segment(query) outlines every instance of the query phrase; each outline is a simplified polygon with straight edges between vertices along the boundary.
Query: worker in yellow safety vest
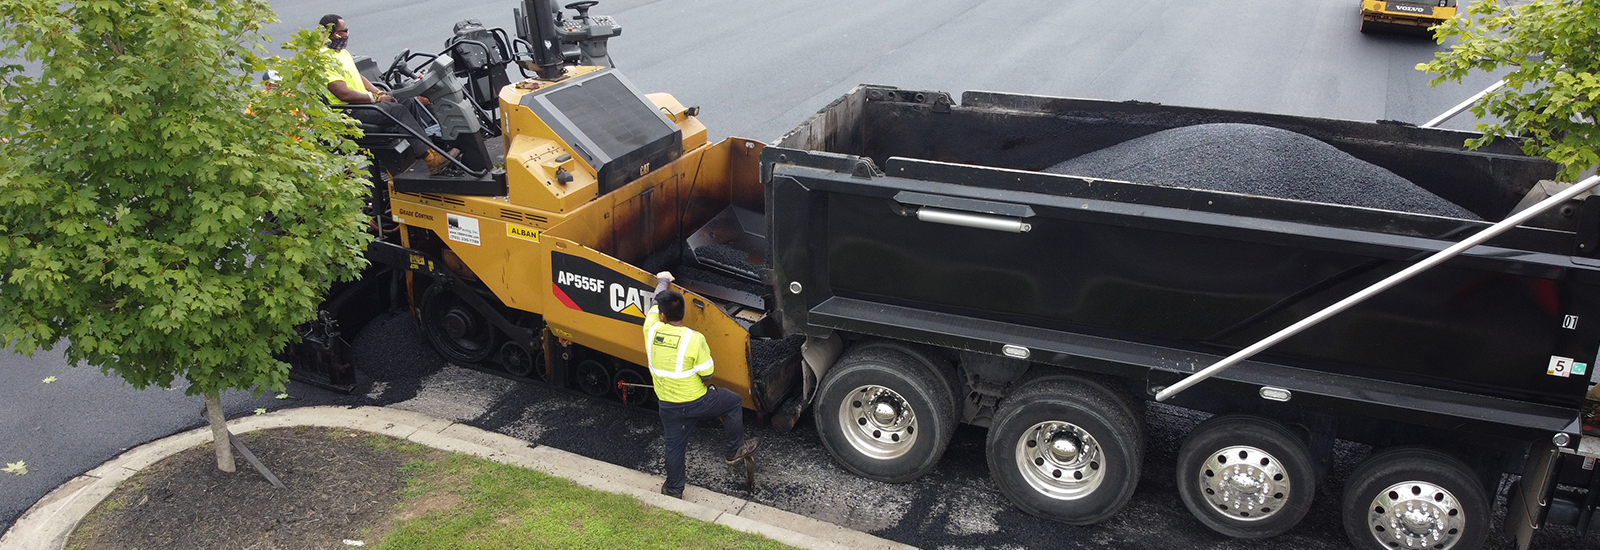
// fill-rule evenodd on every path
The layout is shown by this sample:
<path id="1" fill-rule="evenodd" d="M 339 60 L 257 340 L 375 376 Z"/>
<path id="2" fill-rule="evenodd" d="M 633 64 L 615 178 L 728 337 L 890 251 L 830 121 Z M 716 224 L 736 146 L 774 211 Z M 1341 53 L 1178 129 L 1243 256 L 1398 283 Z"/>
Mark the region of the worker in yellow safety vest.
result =
<path id="1" fill-rule="evenodd" d="M 424 160 L 431 174 L 437 175 L 450 165 L 450 158 L 430 148 L 425 138 L 425 127 L 421 121 L 434 118 L 426 107 L 426 98 L 415 97 L 399 100 L 390 95 L 388 91 L 377 88 L 359 72 L 352 55 L 347 49 L 350 29 L 343 18 L 336 14 L 328 14 L 319 19 L 319 26 L 330 33 L 327 48 L 333 51 L 335 63 L 327 69 L 326 99 L 332 105 L 367 105 L 371 107 L 347 110 L 346 114 L 363 123 L 383 127 L 385 131 L 399 132 L 398 125 L 410 129 L 415 136 L 407 139 L 408 147 L 406 153 L 413 158 Z M 452 157 L 458 156 L 461 151 L 452 149 L 448 154 Z"/>
<path id="2" fill-rule="evenodd" d="M 648 367 L 652 377 L 665 436 L 666 479 L 660 492 L 681 499 L 686 483 L 685 458 L 689 436 L 699 420 L 722 419 L 726 438 L 724 452 L 725 461 L 730 465 L 749 459 L 759 444 L 759 438 L 745 438 L 741 397 L 726 388 L 708 387 L 706 382 L 713 373 L 714 366 L 709 346 L 703 334 L 683 326 L 684 296 L 668 286 L 674 279 L 670 272 L 659 272 L 654 305 L 650 308 L 643 327 L 647 347 Z"/>

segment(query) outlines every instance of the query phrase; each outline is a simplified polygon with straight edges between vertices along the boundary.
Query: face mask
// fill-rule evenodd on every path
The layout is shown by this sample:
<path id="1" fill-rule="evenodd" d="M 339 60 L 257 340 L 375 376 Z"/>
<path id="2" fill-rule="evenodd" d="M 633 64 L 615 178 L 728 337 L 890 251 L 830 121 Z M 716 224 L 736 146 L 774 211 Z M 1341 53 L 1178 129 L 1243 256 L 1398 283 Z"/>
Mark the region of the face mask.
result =
<path id="1" fill-rule="evenodd" d="M 328 43 L 329 48 L 335 51 L 340 51 L 344 50 L 348 42 L 348 37 L 343 37 L 341 38 L 331 39 Z"/>

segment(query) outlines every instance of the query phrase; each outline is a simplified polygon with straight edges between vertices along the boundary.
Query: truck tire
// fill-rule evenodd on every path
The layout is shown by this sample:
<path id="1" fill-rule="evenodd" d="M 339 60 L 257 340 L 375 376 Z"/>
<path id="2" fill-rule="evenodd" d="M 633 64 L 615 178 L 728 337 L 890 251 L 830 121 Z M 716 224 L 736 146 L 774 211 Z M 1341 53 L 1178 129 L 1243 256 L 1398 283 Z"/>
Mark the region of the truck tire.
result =
<path id="1" fill-rule="evenodd" d="M 454 293 L 439 284 L 433 284 L 425 291 L 421 306 L 421 319 L 422 329 L 431 345 L 448 361 L 463 364 L 475 364 L 481 362 L 500 349 L 497 345 L 498 333 L 488 318 Z"/>
<path id="2" fill-rule="evenodd" d="M 950 421 L 954 424 L 960 423 L 958 406 L 965 396 L 965 386 L 960 380 L 954 367 L 942 358 L 928 346 L 893 340 L 873 340 L 860 343 L 850 349 L 861 354 L 868 350 L 880 349 L 903 354 L 921 364 L 927 370 L 938 375 L 933 379 L 951 396 Z"/>
<path id="3" fill-rule="evenodd" d="M 901 483 L 915 480 L 933 468 L 942 456 L 954 431 L 954 403 L 947 386 L 937 373 L 931 371 L 921 362 L 899 351 L 880 347 L 848 351 L 826 375 L 818 389 L 813 415 L 825 447 L 841 465 L 857 475 L 878 481 Z"/>
<path id="4" fill-rule="evenodd" d="M 1216 416 L 1201 424 L 1187 437 L 1179 451 L 1176 472 L 1179 494 L 1188 510 L 1206 526 L 1219 533 L 1240 539 L 1262 539 L 1282 534 L 1295 526 L 1309 510 L 1314 494 L 1316 472 L 1309 450 L 1296 434 L 1278 423 L 1254 416 Z"/>
<path id="5" fill-rule="evenodd" d="M 1032 515 L 1074 525 L 1090 525 L 1112 516 L 1128 503 L 1138 483 L 1144 448 L 1143 435 L 1138 422 L 1128 414 L 1129 408 L 1113 393 L 1090 382 L 1065 379 L 1051 379 L 1028 384 L 1002 400 L 987 441 L 987 459 L 993 480 L 1012 503 Z"/>
<path id="6" fill-rule="evenodd" d="M 1366 550 L 1385 550 L 1393 548 L 1432 548 L 1440 550 L 1475 550 L 1483 546 L 1490 527 L 1490 510 L 1486 492 L 1470 468 L 1453 457 L 1430 449 L 1411 447 L 1387 450 L 1370 457 L 1352 473 L 1346 484 L 1342 506 L 1346 534 L 1355 548 Z"/>

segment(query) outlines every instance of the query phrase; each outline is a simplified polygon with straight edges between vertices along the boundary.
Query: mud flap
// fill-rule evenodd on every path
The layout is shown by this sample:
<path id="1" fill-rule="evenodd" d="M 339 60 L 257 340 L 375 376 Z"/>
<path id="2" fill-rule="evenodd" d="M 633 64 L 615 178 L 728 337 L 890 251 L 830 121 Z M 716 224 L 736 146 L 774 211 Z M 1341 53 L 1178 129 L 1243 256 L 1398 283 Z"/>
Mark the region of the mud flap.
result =
<path id="1" fill-rule="evenodd" d="M 1527 550 L 1531 544 L 1533 536 L 1543 522 L 1548 509 L 1548 499 L 1556 481 L 1554 470 L 1560 455 L 1559 449 L 1547 442 L 1531 449 L 1521 478 L 1514 488 L 1508 504 L 1505 528 L 1514 541 L 1518 550 Z"/>
<path id="2" fill-rule="evenodd" d="M 793 430 L 800 418 L 807 404 L 800 396 L 792 394 L 789 398 L 783 401 L 771 414 L 771 426 L 778 434 L 786 434 Z"/>

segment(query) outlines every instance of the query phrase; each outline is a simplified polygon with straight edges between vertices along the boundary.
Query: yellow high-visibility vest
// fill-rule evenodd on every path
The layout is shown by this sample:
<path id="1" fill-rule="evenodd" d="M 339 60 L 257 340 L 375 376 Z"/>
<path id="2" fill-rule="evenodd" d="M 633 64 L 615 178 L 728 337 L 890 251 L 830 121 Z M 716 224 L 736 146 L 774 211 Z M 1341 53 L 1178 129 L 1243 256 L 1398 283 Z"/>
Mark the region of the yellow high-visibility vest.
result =
<path id="1" fill-rule="evenodd" d="M 335 52 L 334 56 L 339 63 L 338 67 L 329 67 L 327 74 L 328 83 L 339 81 L 344 81 L 350 89 L 362 93 L 367 93 L 362 77 L 348 49 Z M 343 105 L 347 103 L 334 96 L 331 91 L 323 90 L 330 104 Z"/>
<path id="2" fill-rule="evenodd" d="M 649 311 L 643 329 L 645 336 L 649 367 L 657 397 L 661 402 L 682 403 L 693 401 L 706 394 L 706 389 L 701 377 L 710 377 L 715 370 L 709 347 L 704 335 L 685 327 L 675 326 L 661 321 L 658 308 L 653 306 Z"/>

